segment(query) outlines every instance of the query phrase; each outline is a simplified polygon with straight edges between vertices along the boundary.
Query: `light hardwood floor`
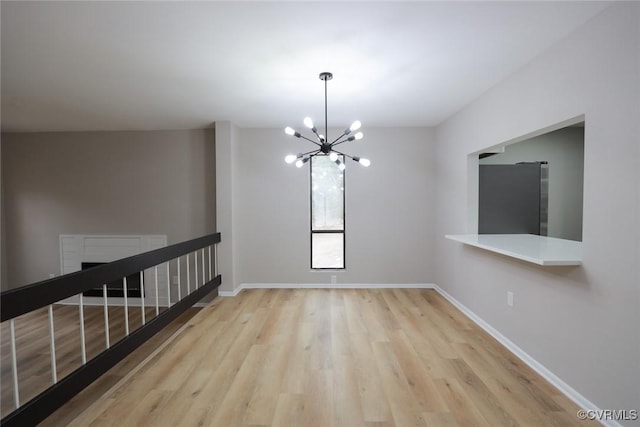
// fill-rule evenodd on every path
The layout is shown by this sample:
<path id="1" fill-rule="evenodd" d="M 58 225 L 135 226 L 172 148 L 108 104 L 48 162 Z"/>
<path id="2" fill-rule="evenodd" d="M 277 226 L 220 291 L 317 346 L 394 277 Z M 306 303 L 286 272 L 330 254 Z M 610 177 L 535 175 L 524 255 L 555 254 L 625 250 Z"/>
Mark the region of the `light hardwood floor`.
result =
<path id="1" fill-rule="evenodd" d="M 44 308 L 19 317 L 15 319 L 17 356 L 20 401 L 23 404 L 52 385 L 48 309 Z M 66 425 L 95 400 L 128 374 L 132 369 L 143 361 L 158 347 L 200 310 L 197 308 L 191 308 L 113 368 L 47 420 L 47 425 L 58 426 Z M 82 365 L 80 345 L 79 311 L 77 306 L 63 305 L 53 305 L 56 351 L 57 373 L 59 380 Z M 1 394 L 0 405 L 0 413 L 3 417 L 15 409 L 11 368 L 9 322 L 3 322 L 1 330 L 0 355 L 1 366 L 0 387 Z M 86 353 L 88 361 L 105 349 L 104 312 L 102 307 L 94 306 L 85 306 L 84 314 L 85 318 Z M 114 344 L 125 336 L 124 315 L 124 307 L 109 306 L 110 343 Z M 130 332 L 141 326 L 141 309 L 137 307 L 129 307 Z M 155 308 L 147 308 L 145 312 L 147 322 L 155 317 Z M 166 309 L 161 306 L 160 313 Z"/>
<path id="2" fill-rule="evenodd" d="M 554 426 L 599 425 L 578 420 L 575 405 L 432 290 L 308 290 L 245 290 L 234 298 L 219 298 L 191 318 L 182 330 L 119 383 L 92 402 L 88 409 L 67 424 L 78 426 L 320 426 Z"/>

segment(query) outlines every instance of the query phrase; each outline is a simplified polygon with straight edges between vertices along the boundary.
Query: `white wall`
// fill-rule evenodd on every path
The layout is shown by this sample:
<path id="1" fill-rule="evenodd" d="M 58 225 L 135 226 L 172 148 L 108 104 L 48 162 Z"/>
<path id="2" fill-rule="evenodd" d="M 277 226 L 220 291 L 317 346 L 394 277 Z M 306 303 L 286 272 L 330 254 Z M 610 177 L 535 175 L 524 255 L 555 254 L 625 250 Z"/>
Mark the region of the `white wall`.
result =
<path id="1" fill-rule="evenodd" d="M 640 407 L 640 326 L 639 181 L 640 54 L 640 3 L 614 4 L 579 30 L 497 86 L 437 128 L 437 166 L 436 281 L 444 289 L 601 409 L 636 409 Z M 472 232 L 468 216 L 467 155 L 568 119 L 585 114 L 584 224 L 583 229 L 584 263 L 581 267 L 539 267 L 446 240 L 443 234 Z M 509 289 L 515 293 L 515 307 L 507 308 L 506 294 Z"/>
<path id="2" fill-rule="evenodd" d="M 330 274 L 337 274 L 337 283 L 423 283 L 432 281 L 433 272 L 431 244 L 434 219 L 434 148 L 433 131 L 427 128 L 391 129 L 383 128 L 366 128 L 364 140 L 341 145 L 345 153 L 369 158 L 373 164 L 367 169 L 352 161 L 347 162 L 346 178 L 346 270 L 335 272 L 319 272 L 310 270 L 309 201 L 309 166 L 299 169 L 283 162 L 287 153 L 312 150 L 312 144 L 288 136 L 280 129 L 239 129 L 235 180 L 234 244 L 236 256 L 236 286 L 243 283 L 330 283 Z"/>

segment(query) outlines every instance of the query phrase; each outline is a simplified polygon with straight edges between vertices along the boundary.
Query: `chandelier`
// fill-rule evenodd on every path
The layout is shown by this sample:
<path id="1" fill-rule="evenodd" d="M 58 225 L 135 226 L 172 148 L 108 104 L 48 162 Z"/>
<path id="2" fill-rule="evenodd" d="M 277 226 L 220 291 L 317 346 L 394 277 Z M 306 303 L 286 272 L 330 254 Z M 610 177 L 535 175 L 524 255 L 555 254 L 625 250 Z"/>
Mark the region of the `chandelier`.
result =
<path id="1" fill-rule="evenodd" d="M 359 140 L 363 138 L 363 132 L 358 132 L 352 135 L 350 134 L 361 128 L 361 122 L 357 120 L 338 137 L 331 142 L 328 142 L 327 107 L 327 81 L 333 78 L 332 72 L 323 72 L 319 74 L 320 80 L 324 81 L 325 89 L 325 135 L 319 134 L 318 130 L 315 126 L 313 121 L 310 117 L 306 117 L 303 122 L 305 126 L 311 130 L 315 136 L 315 139 L 308 138 L 290 127 L 285 127 L 285 133 L 295 137 L 304 139 L 319 147 L 306 153 L 290 154 L 285 157 L 285 162 L 289 164 L 294 163 L 299 169 L 313 157 L 319 155 L 327 155 L 331 161 L 335 162 L 340 170 L 345 170 L 345 164 L 339 156 L 348 157 L 366 167 L 371 163 L 369 159 L 349 155 L 336 150 L 334 146 L 347 142 L 355 140 Z"/>

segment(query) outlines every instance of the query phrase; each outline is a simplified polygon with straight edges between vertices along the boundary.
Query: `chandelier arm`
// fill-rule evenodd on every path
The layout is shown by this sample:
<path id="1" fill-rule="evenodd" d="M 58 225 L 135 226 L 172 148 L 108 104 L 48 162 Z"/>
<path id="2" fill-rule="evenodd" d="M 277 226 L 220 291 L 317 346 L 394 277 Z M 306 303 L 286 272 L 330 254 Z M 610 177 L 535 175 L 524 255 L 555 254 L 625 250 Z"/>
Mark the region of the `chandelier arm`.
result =
<path id="1" fill-rule="evenodd" d="M 311 139 L 306 137 L 303 135 L 301 135 L 300 138 L 304 139 L 318 146 L 321 146 L 321 144 Z"/>
<path id="2" fill-rule="evenodd" d="M 303 155 L 303 157 L 310 154 L 313 155 L 314 155 L 320 152 L 320 150 L 318 149 L 314 150 L 312 150 L 301 154 L 302 157 Z"/>
<path id="3" fill-rule="evenodd" d="M 342 134 L 331 142 L 330 145 L 334 145 L 338 143 L 336 142 L 341 139 L 343 137 L 347 135 L 347 133 L 343 132 Z M 342 142 L 344 142 L 343 140 Z"/>
<path id="4" fill-rule="evenodd" d="M 316 137 L 317 139 L 318 137 L 319 142 L 321 142 L 320 139 L 320 135 L 318 133 L 317 129 L 314 127 L 312 130 L 312 131 Z"/>
<path id="5" fill-rule="evenodd" d="M 339 145 L 345 142 L 346 142 L 350 141 L 347 139 L 342 140 L 337 142 L 332 143 L 331 146 L 333 147 L 337 145 Z"/>

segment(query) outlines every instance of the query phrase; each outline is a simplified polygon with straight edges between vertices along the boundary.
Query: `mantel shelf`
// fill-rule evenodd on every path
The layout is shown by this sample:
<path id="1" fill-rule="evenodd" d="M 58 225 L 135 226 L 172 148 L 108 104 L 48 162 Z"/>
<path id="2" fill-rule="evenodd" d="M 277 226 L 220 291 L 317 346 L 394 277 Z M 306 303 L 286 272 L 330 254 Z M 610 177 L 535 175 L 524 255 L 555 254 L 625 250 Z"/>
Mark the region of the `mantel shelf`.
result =
<path id="1" fill-rule="evenodd" d="M 582 242 L 527 234 L 469 234 L 465 235 L 446 235 L 445 238 L 525 261 L 544 266 L 573 266 L 582 264 Z"/>

